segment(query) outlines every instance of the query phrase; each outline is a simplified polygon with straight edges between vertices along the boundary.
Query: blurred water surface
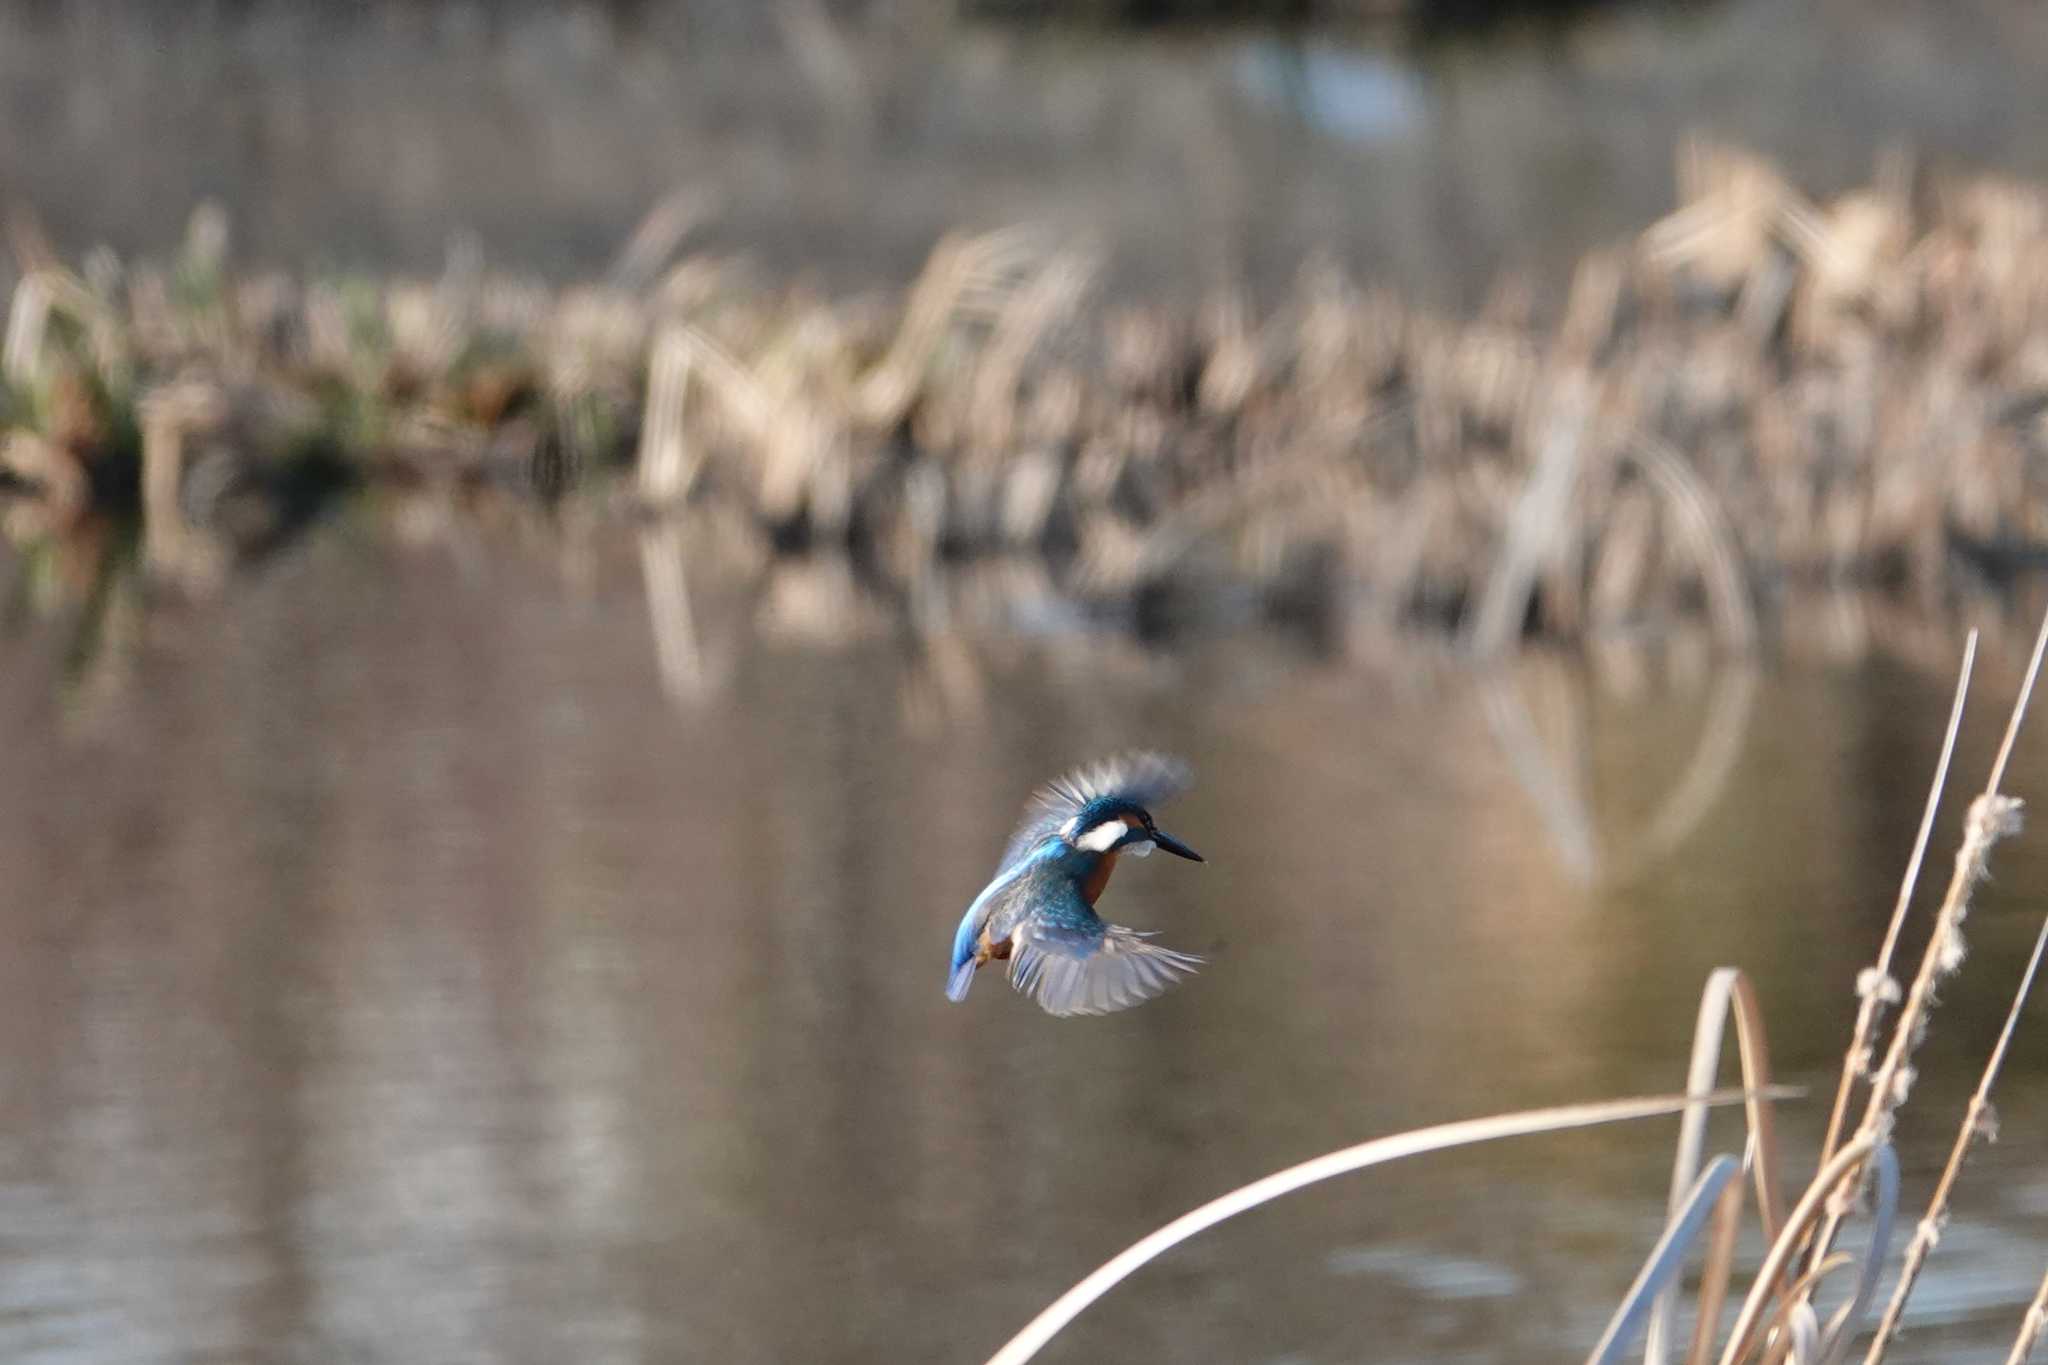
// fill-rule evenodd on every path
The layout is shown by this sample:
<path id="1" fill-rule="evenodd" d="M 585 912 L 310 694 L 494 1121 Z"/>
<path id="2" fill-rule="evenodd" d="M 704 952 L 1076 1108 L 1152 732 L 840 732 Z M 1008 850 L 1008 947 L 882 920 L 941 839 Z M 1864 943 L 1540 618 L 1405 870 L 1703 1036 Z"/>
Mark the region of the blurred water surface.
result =
<path id="1" fill-rule="evenodd" d="M 1733 961 L 1757 976 L 1784 1075 L 1825 1086 L 1847 1033 L 1853 976 L 1878 939 L 1939 738 L 1948 679 L 1881 667 L 1729 679 L 1708 661 L 1650 667 L 1626 689 L 1558 660 L 1495 676 L 1331 662 L 1264 635 L 1157 653 L 1086 635 L 974 637 L 970 700 L 908 722 L 900 647 L 757 641 L 729 658 L 723 688 L 685 705 L 664 690 L 630 560 L 565 580 L 528 556 L 377 553 L 325 536 L 209 608 L 167 613 L 114 685 L 67 693 L 58 633 L 11 637 L 0 665 L 0 1357 L 12 1362 L 975 1361 L 1104 1256 L 1183 1210 L 1270 1169 L 1377 1133 L 1516 1106 L 1676 1088 L 1703 976 Z M 1231 1223 L 1139 1275 L 1056 1342 L 1052 1360 L 1578 1360 L 1656 1232 L 1672 1124 L 1543 1139 L 1356 1177 Z M 989 978 L 958 1008 L 940 994 L 948 938 L 1032 785 L 1071 762 L 1137 742 L 1187 753 L 1202 778 L 1168 825 L 1210 856 L 1201 868 L 1154 859 L 1121 872 L 1104 905 L 1213 965 L 1156 1004 L 1101 1020 L 1049 1020 Z M 2048 1245 L 2048 1060 L 2038 1019 L 2023 1032 L 2000 1097 L 2006 1138 L 1972 1163 L 1901 1360 L 2000 1360 Z M 1924 1197 L 2034 928 L 2045 861 L 2031 835 L 2001 851 L 1903 1133 L 1909 1200 Z M 1995 651 L 1960 770 L 1982 774 L 2015 661 Z M 1654 838 L 1675 786 L 1704 771 L 1692 813 Z M 2037 794 L 2045 736 L 2023 744 L 2013 786 Z M 1795 1150 L 1811 1150 L 1818 1102 L 1789 1111 Z M 1700 766 L 1701 733 L 1718 728 L 1724 757 Z M 1530 753 L 1556 783 L 1540 806 Z"/>

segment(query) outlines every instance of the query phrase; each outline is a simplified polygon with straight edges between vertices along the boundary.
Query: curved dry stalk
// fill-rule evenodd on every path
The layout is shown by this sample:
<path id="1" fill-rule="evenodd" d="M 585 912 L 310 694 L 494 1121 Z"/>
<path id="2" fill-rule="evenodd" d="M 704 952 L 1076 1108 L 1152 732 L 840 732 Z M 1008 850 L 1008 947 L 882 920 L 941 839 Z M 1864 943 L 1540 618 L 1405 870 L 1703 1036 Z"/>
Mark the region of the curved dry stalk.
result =
<path id="1" fill-rule="evenodd" d="M 1210 1227 L 1291 1192 L 1342 1174 L 1412 1156 L 1501 1139 L 1671 1115 L 1695 1103 L 1728 1104 L 1750 1098 L 1738 1090 L 1707 1096 L 1659 1096 L 1553 1107 L 1448 1123 L 1374 1139 L 1282 1170 L 1217 1198 L 1163 1226 L 1110 1259 L 1055 1300 L 990 1357 L 988 1365 L 1023 1365 L 1081 1312 L 1146 1263 Z"/>
<path id="2" fill-rule="evenodd" d="M 1874 1135 L 1860 1131 L 1816 1176 L 1794 1208 L 1783 1231 L 1772 1244 L 1744 1302 L 1720 1359 L 1722 1365 L 1734 1365 L 1746 1357 L 1752 1338 L 1758 1333 L 1765 1305 L 1773 1299 L 1772 1290 L 1792 1260 L 1804 1228 L 1823 1211 L 1836 1186 L 1853 1177 L 1878 1144 Z"/>
<path id="3" fill-rule="evenodd" d="M 1781 1299 L 1778 1307 L 1763 1328 L 1762 1338 L 1771 1343 L 1762 1358 L 1762 1365 L 1780 1365 L 1795 1348 L 1794 1339 L 1780 1330 L 1803 1301 L 1835 1271 L 1854 1262 L 1855 1258 L 1848 1252 L 1835 1252 L 1818 1266 L 1803 1273 Z M 1802 1365 L 1813 1365 L 1809 1360 Z"/>
<path id="4" fill-rule="evenodd" d="M 1791 1302 L 1788 1325 L 1788 1334 L 1790 1341 L 1790 1354 L 1794 1365 L 1814 1365 L 1820 1351 L 1820 1325 L 1815 1311 L 1809 1303 L 1801 1300 Z"/>
<path id="5" fill-rule="evenodd" d="M 1725 1154 L 1716 1157 L 1694 1182 L 1675 1217 L 1668 1224 L 1588 1358 L 1588 1365 L 1612 1365 L 1631 1343 L 1653 1300 L 1665 1294 L 1712 1212 L 1719 1207 L 1724 1190 L 1740 1173 L 1740 1162 Z"/>
<path id="6" fill-rule="evenodd" d="M 1875 1291 L 1880 1274 L 1889 1256 L 1899 1193 L 1899 1167 L 1895 1150 L 1887 1144 L 1879 1146 L 1873 1159 L 1877 1170 L 1878 1187 L 1870 1242 L 1863 1254 L 1861 1272 L 1851 1299 L 1832 1316 L 1822 1337 L 1823 1348 L 1818 1365 L 1835 1365 L 1842 1360 Z M 1812 1288 L 1810 1284 L 1795 1296 L 1803 1302 L 1810 1302 Z M 1833 1257 L 1820 1263 L 1823 1268 L 1833 1263 Z"/>
<path id="7" fill-rule="evenodd" d="M 1989 1098 L 2048 943 L 2048 919 L 2044 919 L 2000 1034 L 1969 1103 L 1927 1211 L 1908 1246 L 1901 1273 L 1864 1360 L 1867 1365 L 1877 1365 L 1899 1325 L 1906 1304 L 1928 1255 L 1937 1241 L 1952 1190 L 1972 1141 L 1995 1130 L 1995 1118 Z"/>
<path id="8" fill-rule="evenodd" d="M 1720 968 L 1711 974 L 1702 992 L 1686 1086 L 1688 1093 L 1706 1094 L 1718 1074 L 1726 1020 L 1735 1017 L 1739 1060 L 1746 1094 L 1758 1097 L 1769 1084 L 1769 1062 L 1764 1026 L 1753 986 L 1738 968 Z M 1764 1238 L 1775 1239 L 1784 1217 L 1774 1119 L 1767 1102 L 1754 1097 L 1747 1106 L 1753 1168 Z M 1669 1214 L 1675 1217 L 1684 1202 L 1700 1164 L 1707 1116 L 1705 1106 L 1689 1105 L 1683 1115 L 1675 1158 Z M 1667 1288 L 1660 1296 L 1651 1317 L 1645 1352 L 1646 1365 L 1659 1365 L 1668 1355 L 1671 1318 L 1675 1308 L 1675 1288 Z"/>
<path id="9" fill-rule="evenodd" d="M 1702 1264 L 1700 1285 L 1696 1295 L 1693 1339 L 1686 1356 L 1687 1365 L 1705 1365 L 1710 1358 L 1731 1275 L 1741 1226 L 1745 1187 L 1742 1181 L 1735 1181 L 1726 1187 L 1717 1206 L 1712 1234 Z M 1752 1133 L 1745 1161 L 1753 1159 L 1755 1137 Z"/>

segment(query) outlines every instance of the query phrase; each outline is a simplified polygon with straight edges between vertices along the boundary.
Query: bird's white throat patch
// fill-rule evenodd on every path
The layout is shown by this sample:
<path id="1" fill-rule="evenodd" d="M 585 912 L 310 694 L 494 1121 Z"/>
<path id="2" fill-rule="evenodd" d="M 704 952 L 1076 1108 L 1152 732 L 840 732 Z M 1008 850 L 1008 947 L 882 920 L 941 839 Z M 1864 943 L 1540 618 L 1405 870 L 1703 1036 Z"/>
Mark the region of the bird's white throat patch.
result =
<path id="1" fill-rule="evenodd" d="M 1110 819 L 1097 824 L 1074 839 L 1075 846 L 1080 849 L 1099 853 L 1108 851 L 1131 830 L 1121 819 Z"/>
<path id="2" fill-rule="evenodd" d="M 1139 858 L 1149 856 L 1155 846 L 1151 839 L 1137 841 L 1121 849 L 1120 853 Z"/>

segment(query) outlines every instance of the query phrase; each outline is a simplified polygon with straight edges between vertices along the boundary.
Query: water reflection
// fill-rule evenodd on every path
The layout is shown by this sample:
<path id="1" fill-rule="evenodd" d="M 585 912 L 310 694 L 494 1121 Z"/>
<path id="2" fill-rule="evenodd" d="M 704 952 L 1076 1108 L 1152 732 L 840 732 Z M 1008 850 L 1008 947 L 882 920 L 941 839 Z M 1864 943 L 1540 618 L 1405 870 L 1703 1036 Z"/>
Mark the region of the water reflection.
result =
<path id="1" fill-rule="evenodd" d="M 654 639 L 657 663 L 664 688 L 675 699 L 686 702 L 702 698 L 710 685 L 690 600 L 682 528 L 671 520 L 644 528 L 638 536 L 650 627 Z"/>
<path id="2" fill-rule="evenodd" d="M 1758 682 L 1758 667 L 1752 659 L 1722 659 L 1709 665 L 1708 696 L 1696 742 L 1664 792 L 1612 840 L 1601 839 L 1587 783 L 1591 758 L 1585 715 L 1595 686 L 1581 665 L 1538 653 L 1512 668 L 1490 670 L 1477 679 L 1482 708 L 1509 768 L 1537 810 L 1563 867 L 1585 882 L 1627 877 L 1677 848 L 1698 828 L 1722 795 L 1741 755 Z M 1528 696 L 1532 690 L 1544 693 L 1557 714 L 1558 752 L 1541 735 Z"/>
<path id="3" fill-rule="evenodd" d="M 809 630 L 852 604 L 830 568 L 735 595 L 691 564 L 689 616 L 710 688 L 678 706 L 651 643 L 644 564 L 599 550 L 587 586 L 567 591 L 550 563 L 484 549 L 469 573 L 444 556 L 325 536 L 148 639 L 87 727 L 57 725 L 62 642 L 30 629 L 0 671 L 8 776 L 0 785 L 0 1276 L 0 1356 L 10 1360 L 975 1360 L 1106 1252 L 1250 1175 L 1376 1132 L 1523 1103 L 1668 1088 L 1680 1072 L 1699 979 L 1724 960 L 1756 972 L 1784 1074 L 1806 1081 L 1833 1068 L 1939 735 L 1947 683 L 1899 671 L 1757 678 L 1726 788 L 1645 873 L 1574 880 L 1505 757 L 1482 690 L 1456 670 L 1322 661 L 1267 635 L 1158 652 L 1103 638 L 971 630 L 972 576 L 948 590 L 954 628 L 909 653 L 884 612 L 824 649 Z M 1646 1129 L 1455 1158 L 1268 1211 L 1171 1257 L 1086 1318 L 1052 1359 L 1576 1359 L 1639 1260 L 1661 1206 L 1669 1139 Z M 1064 1029 L 1000 990 L 953 1008 L 939 993 L 946 936 L 1031 783 L 1076 758 L 1129 742 L 1185 751 L 1203 780 L 1175 817 L 1213 858 L 1195 877 L 1120 876 L 1118 914 L 1213 956 L 1209 971 L 1145 1010 Z M 1941 1315 L 1901 1359 L 1959 1359 L 2007 1331 L 2048 1222 L 2032 1143 L 2013 1139 L 1971 1163 Z M 1605 833 L 1603 809 L 1654 812 L 1701 749 L 1720 684 L 1650 677 L 1632 702 L 1568 676 L 1583 738 L 1569 763 L 1606 869 L 1628 841 Z M 1925 1061 L 1927 1131 L 1905 1135 L 1909 1179 L 1924 1179 L 2002 1003 L 1970 979 L 1943 1011 Z M 2008 978 L 2032 931 L 2014 911 L 2043 865 L 2019 840 L 1974 919 L 1972 971 Z M 2000 1110 L 2015 1139 L 2048 1123 L 2048 1075 L 2019 1054 Z M 906 685 L 946 698 L 907 727 Z M 1547 714 L 1541 670 L 1518 684 L 1531 717 Z"/>
<path id="4" fill-rule="evenodd" d="M 1696 640 L 1682 637 L 1660 649 L 1609 641 L 1597 671 L 1559 655 L 1535 651 L 1510 666 L 1475 672 L 1476 694 L 1508 770 L 1533 802 L 1562 865 L 1581 881 L 1627 876 L 1682 844 L 1719 800 L 1742 749 L 1759 674 L 1754 659 L 1706 656 Z M 707 657 L 689 587 L 689 533 L 683 520 L 669 516 L 647 524 L 638 533 L 641 574 L 657 669 L 665 692 L 682 706 L 706 704 L 727 680 L 742 632 L 818 650 L 842 650 L 863 637 L 880 635 L 894 643 L 899 663 L 897 690 L 905 726 L 924 737 L 976 720 L 986 703 L 985 646 L 971 631 L 1019 618 L 1018 603 L 1058 597 L 1041 563 L 1013 562 L 919 572 L 900 590 L 861 577 L 850 560 L 832 555 L 763 563 L 741 596 L 746 604 Z M 1589 760 L 1585 713 L 1602 689 L 1642 690 L 1645 659 L 1654 654 L 1675 657 L 1679 681 L 1703 686 L 1707 695 L 1696 742 L 1664 792 L 1631 827 L 1603 841 L 1585 784 Z M 1547 738 L 1535 714 L 1541 708 L 1554 723 Z"/>

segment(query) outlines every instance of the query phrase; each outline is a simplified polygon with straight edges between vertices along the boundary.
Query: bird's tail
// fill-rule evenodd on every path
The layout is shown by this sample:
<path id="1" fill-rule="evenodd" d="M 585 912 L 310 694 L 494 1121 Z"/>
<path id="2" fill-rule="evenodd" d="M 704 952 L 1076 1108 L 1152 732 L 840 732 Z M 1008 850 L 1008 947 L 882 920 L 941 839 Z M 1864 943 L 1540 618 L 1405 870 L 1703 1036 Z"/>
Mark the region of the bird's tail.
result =
<path id="1" fill-rule="evenodd" d="M 964 1001 L 969 991 L 976 971 L 976 963 L 971 956 L 953 966 L 946 990 L 947 997 L 954 1002 Z"/>

